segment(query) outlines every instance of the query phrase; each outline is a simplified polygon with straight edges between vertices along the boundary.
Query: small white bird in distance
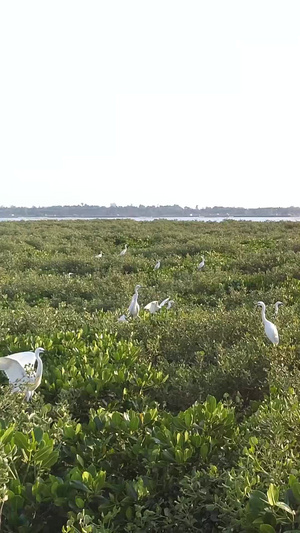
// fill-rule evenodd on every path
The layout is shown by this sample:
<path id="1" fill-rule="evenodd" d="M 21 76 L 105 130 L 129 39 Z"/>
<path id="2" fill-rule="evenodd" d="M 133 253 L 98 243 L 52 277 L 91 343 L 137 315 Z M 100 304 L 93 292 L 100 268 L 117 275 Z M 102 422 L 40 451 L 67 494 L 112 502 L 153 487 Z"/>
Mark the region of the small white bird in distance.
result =
<path id="1" fill-rule="evenodd" d="M 158 260 L 154 267 L 154 270 L 158 270 L 160 268 L 161 262 L 162 261 Z"/>
<path id="2" fill-rule="evenodd" d="M 102 250 L 98 255 L 95 255 L 95 258 L 102 258 L 103 254 Z"/>
<path id="3" fill-rule="evenodd" d="M 69 272 L 68 275 L 69 279 L 70 278 L 75 274 L 73 272 Z"/>
<path id="4" fill-rule="evenodd" d="M 127 322 L 126 315 L 124 314 L 122 315 L 118 318 L 118 322 Z"/>
<path id="5" fill-rule="evenodd" d="M 134 318 L 138 316 L 139 314 L 140 307 L 138 303 L 138 292 L 141 287 L 142 289 L 141 285 L 136 285 L 135 290 L 135 292 L 132 298 L 129 306 L 128 309 L 129 314 Z"/>
<path id="6" fill-rule="evenodd" d="M 268 338 L 273 345 L 278 345 L 279 343 L 279 336 L 278 331 L 276 325 L 271 322 L 267 320 L 265 315 L 266 307 L 265 303 L 261 301 L 259 301 L 258 303 L 257 301 L 257 306 L 261 307 L 261 314 L 262 320 L 264 327 L 265 333 Z"/>
<path id="7" fill-rule="evenodd" d="M 205 263 L 204 256 L 201 256 L 202 260 L 199 264 L 198 266 L 198 270 L 202 270 L 205 265 Z"/>
<path id="8" fill-rule="evenodd" d="M 277 301 L 274 306 L 275 308 L 275 316 L 279 315 L 278 314 L 279 308 L 279 306 L 284 305 L 283 302 L 279 301 Z"/>
<path id="9" fill-rule="evenodd" d="M 40 353 L 44 352 L 44 348 L 38 348 L 33 352 L 21 352 L 3 357 L 0 358 L 0 370 L 3 370 L 7 376 L 12 387 L 12 392 L 16 392 L 25 391 L 25 397 L 28 402 L 31 399 L 35 391 L 41 383 L 43 371 L 43 363 L 40 357 Z M 37 361 L 37 369 L 34 368 Z"/>
<path id="10" fill-rule="evenodd" d="M 126 243 L 124 249 L 120 252 L 120 256 L 124 256 L 126 254 L 128 245 Z"/>

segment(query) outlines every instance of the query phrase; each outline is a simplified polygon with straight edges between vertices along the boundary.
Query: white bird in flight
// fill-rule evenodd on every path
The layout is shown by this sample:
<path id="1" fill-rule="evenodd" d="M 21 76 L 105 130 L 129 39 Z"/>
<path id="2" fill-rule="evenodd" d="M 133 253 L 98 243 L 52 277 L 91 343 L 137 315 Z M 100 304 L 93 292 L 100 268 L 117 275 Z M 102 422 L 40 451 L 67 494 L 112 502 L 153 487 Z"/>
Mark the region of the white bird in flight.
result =
<path id="1" fill-rule="evenodd" d="M 204 256 L 201 256 L 202 260 L 199 264 L 198 266 L 198 270 L 202 270 L 202 269 L 205 265 L 205 261 Z"/>
<path id="2" fill-rule="evenodd" d="M 274 306 L 275 308 L 275 316 L 279 315 L 278 314 L 279 308 L 279 306 L 284 305 L 283 302 L 279 301 L 277 301 Z"/>
<path id="3" fill-rule="evenodd" d="M 124 256 L 126 254 L 128 245 L 126 243 L 124 249 L 120 252 L 120 256 Z"/>
<path id="4" fill-rule="evenodd" d="M 139 314 L 140 307 L 138 301 L 138 292 L 141 287 L 142 289 L 141 285 L 136 285 L 135 288 L 135 292 L 132 298 L 129 306 L 128 309 L 129 314 L 134 318 L 138 316 Z"/>
<path id="5" fill-rule="evenodd" d="M 95 254 L 95 258 L 102 258 L 103 254 L 103 253 L 101 250 L 100 253 L 96 255 Z"/>
<path id="6" fill-rule="evenodd" d="M 265 303 L 261 301 L 259 301 L 258 303 L 257 301 L 257 306 L 261 307 L 261 311 L 262 321 L 264 325 L 265 334 L 272 343 L 274 345 L 278 345 L 279 343 L 279 336 L 278 331 L 276 325 L 271 322 L 267 320 L 265 315 L 266 307 Z"/>
<path id="7" fill-rule="evenodd" d="M 0 358 L 0 370 L 3 370 L 9 379 L 9 383 L 13 385 L 12 392 L 16 392 L 25 391 L 26 393 L 25 397 L 28 402 L 31 399 L 35 391 L 41 383 L 43 371 L 43 363 L 40 357 L 40 353 L 44 352 L 44 348 L 38 348 L 33 352 L 21 352 L 3 357 Z M 37 369 L 34 368 L 37 361 Z"/>
<path id="8" fill-rule="evenodd" d="M 158 260 L 154 267 L 154 270 L 158 270 L 160 268 L 161 262 L 162 261 Z"/>

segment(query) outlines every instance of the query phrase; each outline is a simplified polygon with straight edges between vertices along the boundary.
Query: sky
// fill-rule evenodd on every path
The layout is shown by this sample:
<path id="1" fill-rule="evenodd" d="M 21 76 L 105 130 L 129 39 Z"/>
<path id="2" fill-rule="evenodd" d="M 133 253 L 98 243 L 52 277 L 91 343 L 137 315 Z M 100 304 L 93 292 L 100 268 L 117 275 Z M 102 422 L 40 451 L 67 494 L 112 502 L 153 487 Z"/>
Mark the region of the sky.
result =
<path id="1" fill-rule="evenodd" d="M 218 205 L 251 207 L 300 205 L 300 1 L 295 0 L 81 0 L 12 0 L 0 3 L 0 161 L 1 205 L 36 206 L 85 204 L 152 205 L 176 204 L 201 207 Z"/>

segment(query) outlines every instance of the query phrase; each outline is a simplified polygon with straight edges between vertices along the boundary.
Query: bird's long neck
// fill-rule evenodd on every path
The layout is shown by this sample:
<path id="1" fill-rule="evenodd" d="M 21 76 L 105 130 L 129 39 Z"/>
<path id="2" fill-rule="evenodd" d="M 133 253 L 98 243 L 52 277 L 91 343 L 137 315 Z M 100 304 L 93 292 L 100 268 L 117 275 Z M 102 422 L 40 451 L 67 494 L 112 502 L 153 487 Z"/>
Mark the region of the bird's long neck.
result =
<path id="1" fill-rule="evenodd" d="M 266 307 L 264 306 L 262 306 L 261 310 L 261 314 L 263 323 L 265 323 L 267 319 L 266 318 L 265 311 L 266 313 Z"/>
<path id="2" fill-rule="evenodd" d="M 41 378 L 43 371 L 43 364 L 42 360 L 39 355 L 36 355 L 37 363 L 36 377 L 35 381 L 37 381 Z"/>

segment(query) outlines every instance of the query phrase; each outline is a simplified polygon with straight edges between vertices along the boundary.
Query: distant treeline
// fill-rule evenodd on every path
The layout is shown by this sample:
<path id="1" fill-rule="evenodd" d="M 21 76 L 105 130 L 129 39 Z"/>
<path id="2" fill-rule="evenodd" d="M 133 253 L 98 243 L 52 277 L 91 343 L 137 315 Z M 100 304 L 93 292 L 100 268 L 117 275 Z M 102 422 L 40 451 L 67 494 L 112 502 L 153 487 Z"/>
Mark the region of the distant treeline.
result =
<path id="1" fill-rule="evenodd" d="M 256 216 L 260 217 L 271 216 L 292 216 L 300 216 L 300 207 L 289 207 L 285 208 L 277 207 L 248 208 L 234 207 L 224 207 L 218 206 L 201 208 L 182 207 L 178 205 L 152 206 L 146 206 L 142 205 L 136 206 L 118 206 L 113 204 L 108 207 L 82 204 L 81 205 L 65 206 L 35 207 L 0 207 L 0 217 L 94 217 L 165 217 L 218 216 L 222 217 L 231 216 L 247 216 L 251 217 Z"/>

